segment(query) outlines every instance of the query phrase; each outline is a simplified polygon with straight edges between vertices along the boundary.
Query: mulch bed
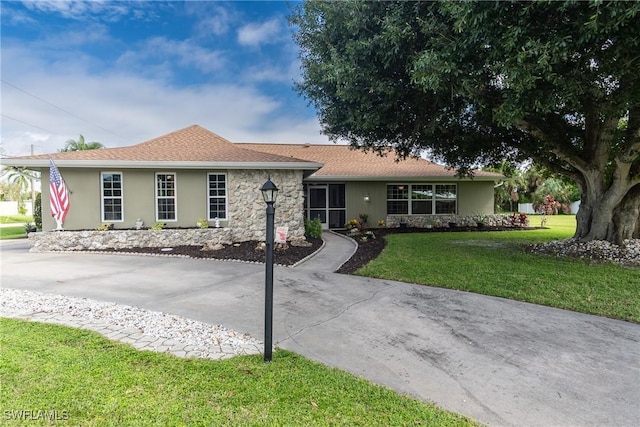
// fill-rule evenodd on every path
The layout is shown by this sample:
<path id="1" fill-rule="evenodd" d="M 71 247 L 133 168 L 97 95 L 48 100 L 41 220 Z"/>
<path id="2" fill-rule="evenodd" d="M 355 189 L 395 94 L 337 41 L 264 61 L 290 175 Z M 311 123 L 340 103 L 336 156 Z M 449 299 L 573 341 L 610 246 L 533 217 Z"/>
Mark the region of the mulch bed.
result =
<path id="1" fill-rule="evenodd" d="M 176 246 L 167 251 L 168 248 L 156 248 L 148 247 L 117 249 L 107 249 L 101 250 L 98 252 L 127 253 L 169 255 L 175 255 L 186 256 L 194 258 L 203 258 L 225 260 L 237 260 L 249 262 L 265 263 L 265 251 L 257 249 L 260 242 L 256 241 L 249 241 L 231 245 L 227 245 L 222 249 L 215 251 L 203 251 L 201 246 Z M 300 247 L 289 245 L 287 249 L 274 248 L 274 264 L 290 266 L 310 255 L 319 249 L 323 243 L 321 239 L 311 238 L 306 239 L 312 245 L 308 247 Z"/>

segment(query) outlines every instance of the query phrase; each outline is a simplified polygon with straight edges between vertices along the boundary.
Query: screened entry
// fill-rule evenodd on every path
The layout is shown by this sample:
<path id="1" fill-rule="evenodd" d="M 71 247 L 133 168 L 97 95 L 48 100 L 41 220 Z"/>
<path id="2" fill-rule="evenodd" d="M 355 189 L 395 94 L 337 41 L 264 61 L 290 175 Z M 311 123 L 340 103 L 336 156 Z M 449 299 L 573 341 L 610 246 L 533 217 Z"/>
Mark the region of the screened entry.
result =
<path id="1" fill-rule="evenodd" d="M 305 210 L 306 216 L 310 221 L 318 217 L 324 229 L 337 229 L 344 228 L 346 220 L 345 184 L 304 184 L 305 200 Z"/>

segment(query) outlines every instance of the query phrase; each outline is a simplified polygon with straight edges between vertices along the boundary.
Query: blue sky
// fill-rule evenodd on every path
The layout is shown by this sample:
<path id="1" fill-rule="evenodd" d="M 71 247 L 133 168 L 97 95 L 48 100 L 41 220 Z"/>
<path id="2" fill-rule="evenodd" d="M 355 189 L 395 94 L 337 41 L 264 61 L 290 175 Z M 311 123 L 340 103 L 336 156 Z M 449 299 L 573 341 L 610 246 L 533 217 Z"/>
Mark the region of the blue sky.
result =
<path id="1" fill-rule="evenodd" d="M 1 1 L 1 32 L 1 91 L 2 155 L 28 155 L 32 144 L 36 154 L 55 152 L 69 139 L 77 139 L 80 133 L 89 141 L 98 141 L 109 147 L 132 145 L 193 124 L 198 124 L 234 142 L 326 143 L 314 111 L 293 89 L 293 81 L 300 77 L 298 49 L 291 36 L 293 30 L 286 21 L 292 7 L 299 3 L 278 1 L 23 1 Z"/>

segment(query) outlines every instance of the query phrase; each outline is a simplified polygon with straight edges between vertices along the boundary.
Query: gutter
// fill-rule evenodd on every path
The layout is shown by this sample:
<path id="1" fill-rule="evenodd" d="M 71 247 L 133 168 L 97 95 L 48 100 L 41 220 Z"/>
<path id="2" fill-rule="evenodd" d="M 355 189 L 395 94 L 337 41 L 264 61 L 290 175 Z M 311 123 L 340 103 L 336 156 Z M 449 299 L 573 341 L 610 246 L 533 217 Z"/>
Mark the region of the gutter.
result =
<path id="1" fill-rule="evenodd" d="M 325 165 L 321 163 L 309 162 L 207 162 L 181 161 L 141 161 L 127 160 L 123 161 L 111 160 L 75 160 L 54 159 L 54 162 L 58 168 L 125 168 L 156 169 L 160 168 L 167 169 L 173 168 L 188 169 L 259 169 L 317 170 Z M 3 165 L 25 167 L 49 168 L 49 159 L 14 159 L 6 158 L 1 160 Z"/>

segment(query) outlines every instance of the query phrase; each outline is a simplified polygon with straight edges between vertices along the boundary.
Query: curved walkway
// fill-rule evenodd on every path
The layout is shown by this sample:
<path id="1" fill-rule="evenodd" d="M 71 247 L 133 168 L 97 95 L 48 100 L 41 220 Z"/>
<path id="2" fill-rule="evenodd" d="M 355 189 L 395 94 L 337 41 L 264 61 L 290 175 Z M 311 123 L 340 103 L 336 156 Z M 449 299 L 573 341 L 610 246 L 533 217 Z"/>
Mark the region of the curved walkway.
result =
<path id="1" fill-rule="evenodd" d="M 631 426 L 640 424 L 640 325 L 475 294 L 381 280 L 331 273 L 334 263 L 340 263 L 352 244 L 339 236 L 330 235 L 322 252 L 296 268 L 275 267 L 274 344 L 425 400 L 491 425 Z M 174 258 L 74 253 L 28 253 L 24 241 L 0 243 L 2 287 L 20 289 L 134 306 L 228 328 L 262 339 L 264 308 L 264 266 L 254 264 Z M 111 337 L 119 340 L 118 331 L 112 331 Z"/>

